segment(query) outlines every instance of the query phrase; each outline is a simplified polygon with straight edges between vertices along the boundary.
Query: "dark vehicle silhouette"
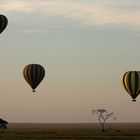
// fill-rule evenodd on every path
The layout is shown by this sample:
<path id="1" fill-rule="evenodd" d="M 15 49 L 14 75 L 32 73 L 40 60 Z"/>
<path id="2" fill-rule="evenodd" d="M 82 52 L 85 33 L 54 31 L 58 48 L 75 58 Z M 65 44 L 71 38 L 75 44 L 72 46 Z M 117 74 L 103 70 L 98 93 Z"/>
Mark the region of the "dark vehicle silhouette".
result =
<path id="1" fill-rule="evenodd" d="M 7 126 L 8 122 L 0 118 L 0 129 L 7 129 Z"/>

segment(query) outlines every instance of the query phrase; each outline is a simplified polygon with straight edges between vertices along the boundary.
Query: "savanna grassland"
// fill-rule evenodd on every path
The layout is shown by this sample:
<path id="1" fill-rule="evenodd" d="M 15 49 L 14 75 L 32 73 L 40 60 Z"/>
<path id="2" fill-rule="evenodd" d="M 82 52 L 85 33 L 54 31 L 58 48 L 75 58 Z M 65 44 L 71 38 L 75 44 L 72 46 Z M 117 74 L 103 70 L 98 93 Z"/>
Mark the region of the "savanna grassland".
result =
<path id="1" fill-rule="evenodd" d="M 28 123 L 9 123 L 8 128 L 7 130 L 0 130 L 0 140 L 61 140 L 59 139 L 64 140 L 86 140 L 84 139 L 93 140 L 140 140 L 140 123 L 114 123 L 106 124 L 106 131 L 103 133 L 101 130 L 100 125 L 95 123 L 91 124 L 84 123 L 74 124 L 59 124 L 52 123 L 54 124 Z"/>

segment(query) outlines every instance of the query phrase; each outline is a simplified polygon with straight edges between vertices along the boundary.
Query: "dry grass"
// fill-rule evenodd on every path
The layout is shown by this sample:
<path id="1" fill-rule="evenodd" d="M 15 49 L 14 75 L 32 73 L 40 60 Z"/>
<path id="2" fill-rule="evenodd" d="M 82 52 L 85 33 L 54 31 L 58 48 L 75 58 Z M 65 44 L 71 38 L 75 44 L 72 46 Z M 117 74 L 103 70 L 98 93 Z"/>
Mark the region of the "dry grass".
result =
<path id="1" fill-rule="evenodd" d="M 0 135 L 0 140 L 61 140 L 82 140 L 86 139 L 91 140 L 140 140 L 140 124 L 134 123 L 125 123 L 107 124 L 106 127 L 106 132 L 101 132 L 100 125 L 96 124 L 20 124 L 16 124 L 12 123 L 7 126 L 10 127 L 6 130 L 1 130 Z"/>

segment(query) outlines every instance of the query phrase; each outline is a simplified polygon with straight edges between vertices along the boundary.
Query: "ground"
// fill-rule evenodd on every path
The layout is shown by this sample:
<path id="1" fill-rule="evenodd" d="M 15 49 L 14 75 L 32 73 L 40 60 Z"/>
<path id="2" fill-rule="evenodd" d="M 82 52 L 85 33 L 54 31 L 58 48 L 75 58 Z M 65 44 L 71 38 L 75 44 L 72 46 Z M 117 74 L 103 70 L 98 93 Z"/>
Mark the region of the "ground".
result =
<path id="1" fill-rule="evenodd" d="M 0 140 L 28 140 L 61 140 L 84 140 L 88 139 L 89 140 L 122 140 L 140 140 L 140 123 L 117 123 L 107 124 L 106 127 L 106 132 L 103 133 L 101 130 L 100 125 L 95 123 L 91 124 L 84 123 L 74 124 L 53 124 L 27 123 L 9 123 L 8 128 L 7 130 L 1 130 L 0 135 Z"/>

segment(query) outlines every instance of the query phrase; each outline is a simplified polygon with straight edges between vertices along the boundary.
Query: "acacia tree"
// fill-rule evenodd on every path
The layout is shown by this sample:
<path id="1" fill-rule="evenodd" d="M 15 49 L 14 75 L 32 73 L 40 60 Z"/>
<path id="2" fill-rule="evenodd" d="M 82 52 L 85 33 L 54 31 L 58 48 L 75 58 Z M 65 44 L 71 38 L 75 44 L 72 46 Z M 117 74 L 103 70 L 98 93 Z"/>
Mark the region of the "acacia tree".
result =
<path id="1" fill-rule="evenodd" d="M 102 132 L 105 132 L 105 126 L 106 120 L 108 120 L 110 118 L 114 120 L 115 122 L 116 118 L 112 115 L 115 114 L 113 112 L 109 113 L 107 110 L 103 109 L 98 109 L 96 110 L 92 110 L 91 112 L 92 114 L 97 116 L 98 120 L 101 125 L 102 129 Z"/>

